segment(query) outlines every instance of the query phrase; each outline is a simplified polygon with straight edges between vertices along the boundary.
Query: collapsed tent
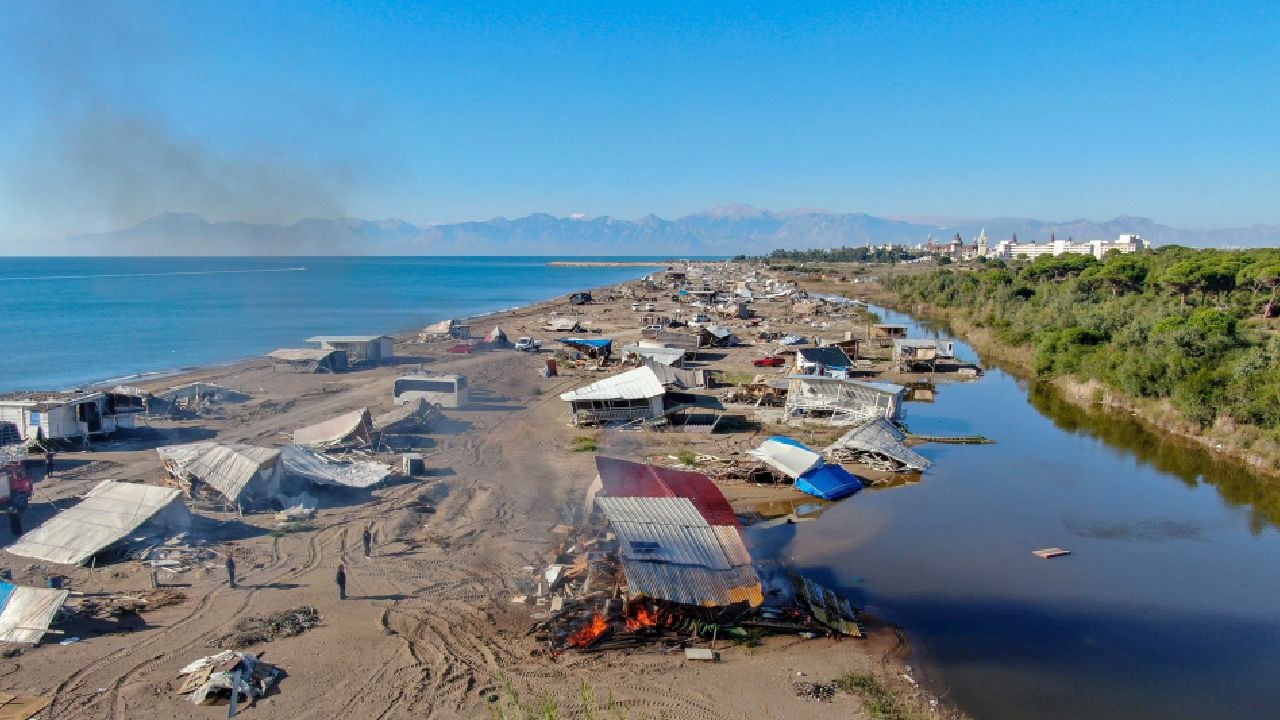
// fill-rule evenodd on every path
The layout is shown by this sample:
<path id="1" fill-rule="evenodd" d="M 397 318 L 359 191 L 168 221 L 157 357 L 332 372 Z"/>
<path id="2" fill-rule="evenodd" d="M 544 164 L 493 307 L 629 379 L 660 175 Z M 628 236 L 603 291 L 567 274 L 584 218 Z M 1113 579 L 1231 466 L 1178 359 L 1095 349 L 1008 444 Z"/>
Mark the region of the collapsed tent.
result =
<path id="1" fill-rule="evenodd" d="M 484 337 L 484 342 L 493 345 L 504 345 L 508 344 L 508 339 L 506 334 L 500 327 L 496 326 Z"/>
<path id="2" fill-rule="evenodd" d="M 430 402 L 423 398 L 417 397 L 374 419 L 374 425 L 377 430 L 386 433 L 416 433 L 429 432 L 432 421 L 440 417 L 439 406 Z"/>
<path id="3" fill-rule="evenodd" d="M 924 471 L 932 465 L 931 461 L 905 445 L 906 434 L 883 418 L 877 418 L 846 433 L 828 448 L 828 452 L 835 456 L 869 464 L 880 465 L 883 469 L 895 471 L 906 470 Z"/>
<path id="4" fill-rule="evenodd" d="M 390 468 L 385 464 L 380 462 L 357 460 L 351 461 L 335 459 L 313 449 L 297 445 L 285 445 L 280 450 L 284 470 L 288 475 L 318 484 L 359 488 L 371 487 L 383 481 L 390 473 Z"/>
<path id="5" fill-rule="evenodd" d="M 63 564 L 79 564 L 128 537 L 149 537 L 185 531 L 191 526 L 192 514 L 183 502 L 179 489 L 107 480 L 95 487 L 77 504 L 59 513 L 19 539 L 6 549 L 12 554 Z"/>
<path id="6" fill-rule="evenodd" d="M 857 492 L 863 487 L 862 482 L 839 465 L 826 463 L 821 455 L 793 439 L 775 435 L 748 453 L 793 480 L 797 489 L 823 499 L 837 500 Z"/>
<path id="7" fill-rule="evenodd" d="M 198 493 L 200 485 L 206 485 L 219 493 L 232 503 L 263 501 L 273 498 L 279 493 L 283 471 L 279 450 L 242 444 L 221 444 L 209 442 L 159 447 L 156 451 L 163 458 L 166 469 L 178 482 L 189 498 Z"/>
<path id="8" fill-rule="evenodd" d="M 366 445 L 372 442 L 373 425 L 368 407 L 346 413 L 323 422 L 296 430 L 292 435 L 295 444 L 317 447 L 325 447 L 349 444 L 359 444 Z"/>
<path id="9" fill-rule="evenodd" d="M 49 625 L 69 595 L 68 590 L 19 586 L 0 581 L 0 642 L 37 643 L 47 631 Z"/>

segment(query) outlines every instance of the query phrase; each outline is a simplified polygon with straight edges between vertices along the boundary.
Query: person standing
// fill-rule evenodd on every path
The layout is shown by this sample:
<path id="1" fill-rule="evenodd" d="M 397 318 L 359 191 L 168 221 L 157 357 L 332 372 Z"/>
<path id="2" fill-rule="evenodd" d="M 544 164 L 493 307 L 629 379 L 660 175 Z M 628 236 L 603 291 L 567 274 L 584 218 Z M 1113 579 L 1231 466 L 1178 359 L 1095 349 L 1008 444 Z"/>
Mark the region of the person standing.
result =
<path id="1" fill-rule="evenodd" d="M 23 529 L 20 515 L 17 511 L 8 513 L 11 532 L 15 538 L 19 537 L 23 534 Z"/>
<path id="2" fill-rule="evenodd" d="M 228 552 L 225 562 L 225 567 L 227 572 L 230 589 L 236 589 L 236 565 L 233 556 Z"/>
<path id="3" fill-rule="evenodd" d="M 45 449 L 46 473 L 46 477 L 52 477 L 54 472 L 54 452 L 50 449 Z"/>
<path id="4" fill-rule="evenodd" d="M 371 557 L 371 550 L 373 537 L 370 528 L 366 527 L 363 531 L 362 537 L 364 556 L 367 559 Z"/>
<path id="5" fill-rule="evenodd" d="M 335 579 L 339 592 L 339 597 L 341 601 L 347 599 L 346 590 L 346 575 L 344 566 L 340 563 L 337 568 Z"/>

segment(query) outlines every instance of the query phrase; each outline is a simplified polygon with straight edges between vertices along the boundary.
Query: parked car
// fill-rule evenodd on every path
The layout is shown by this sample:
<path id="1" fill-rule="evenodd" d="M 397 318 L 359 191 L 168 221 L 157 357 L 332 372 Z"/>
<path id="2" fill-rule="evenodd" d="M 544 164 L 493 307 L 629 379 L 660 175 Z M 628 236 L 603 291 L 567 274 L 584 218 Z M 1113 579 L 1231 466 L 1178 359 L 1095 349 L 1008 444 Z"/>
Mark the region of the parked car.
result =
<path id="1" fill-rule="evenodd" d="M 520 337 L 517 341 L 514 346 L 516 350 L 524 352 L 536 352 L 540 350 L 540 342 L 530 337 Z"/>
<path id="2" fill-rule="evenodd" d="M 757 367 L 781 367 L 787 364 L 787 362 L 785 358 L 778 356 L 767 356 L 769 357 L 760 358 L 753 361 L 753 365 Z"/>
<path id="3" fill-rule="evenodd" d="M 475 344 L 461 343 L 447 349 L 447 352 L 452 353 L 472 353 L 477 347 Z"/>

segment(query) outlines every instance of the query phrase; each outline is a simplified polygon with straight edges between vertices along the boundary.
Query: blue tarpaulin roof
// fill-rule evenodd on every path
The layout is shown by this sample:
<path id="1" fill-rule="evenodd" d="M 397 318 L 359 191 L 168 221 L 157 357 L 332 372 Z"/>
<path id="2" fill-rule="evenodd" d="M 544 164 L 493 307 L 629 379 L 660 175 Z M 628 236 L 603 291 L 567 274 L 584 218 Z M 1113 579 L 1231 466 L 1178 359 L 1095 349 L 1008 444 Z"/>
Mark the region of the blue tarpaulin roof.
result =
<path id="1" fill-rule="evenodd" d="M 593 347 L 609 347 L 612 343 L 612 339 L 578 338 L 563 338 L 558 340 L 563 343 L 570 344 L 583 345 Z"/>
<path id="2" fill-rule="evenodd" d="M 795 480 L 795 488 L 826 500 L 836 500 L 852 495 L 864 487 L 859 479 L 837 464 L 828 464 L 824 462 L 803 474 Z M 804 444 L 791 438 L 783 436 L 772 436 L 770 440 L 808 450 Z"/>

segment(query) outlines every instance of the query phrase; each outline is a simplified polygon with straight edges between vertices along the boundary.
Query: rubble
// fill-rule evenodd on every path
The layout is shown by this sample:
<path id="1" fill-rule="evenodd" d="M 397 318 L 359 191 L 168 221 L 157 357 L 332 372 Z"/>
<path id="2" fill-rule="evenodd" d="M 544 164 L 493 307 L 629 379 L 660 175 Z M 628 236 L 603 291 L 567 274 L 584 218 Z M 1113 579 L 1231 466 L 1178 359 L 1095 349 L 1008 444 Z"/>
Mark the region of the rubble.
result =
<path id="1" fill-rule="evenodd" d="M 280 638 L 297 636 L 321 623 L 322 617 L 313 606 L 301 606 L 293 609 L 263 615 L 251 616 L 240 620 L 233 632 L 208 640 L 208 646 L 213 647 L 235 646 L 239 647 L 256 645 Z"/>
<path id="2" fill-rule="evenodd" d="M 212 704 L 225 697 L 232 705 L 230 715 L 234 716 L 238 703 L 246 701 L 251 705 L 259 698 L 263 697 L 275 685 L 283 672 L 277 668 L 260 660 L 258 656 L 251 653 L 228 650 L 217 654 L 200 658 L 180 670 L 178 674 L 187 676 L 177 692 L 184 695 L 189 694 L 192 703 L 200 705 Z"/>

